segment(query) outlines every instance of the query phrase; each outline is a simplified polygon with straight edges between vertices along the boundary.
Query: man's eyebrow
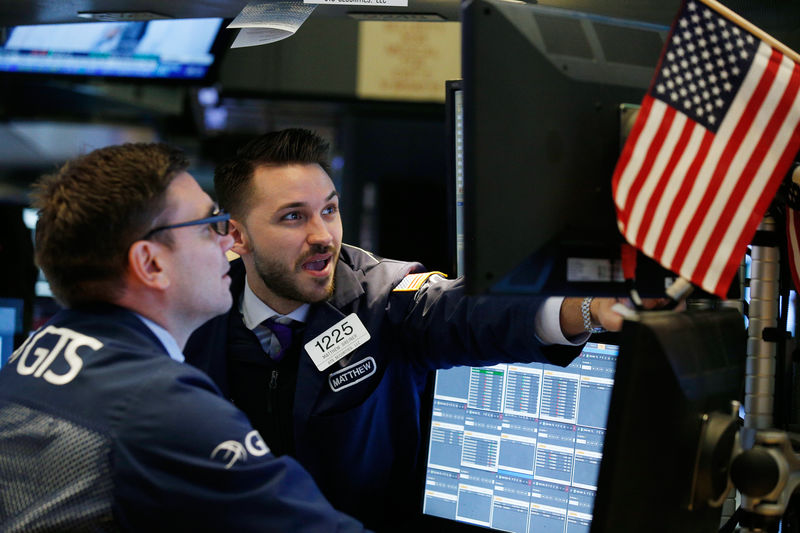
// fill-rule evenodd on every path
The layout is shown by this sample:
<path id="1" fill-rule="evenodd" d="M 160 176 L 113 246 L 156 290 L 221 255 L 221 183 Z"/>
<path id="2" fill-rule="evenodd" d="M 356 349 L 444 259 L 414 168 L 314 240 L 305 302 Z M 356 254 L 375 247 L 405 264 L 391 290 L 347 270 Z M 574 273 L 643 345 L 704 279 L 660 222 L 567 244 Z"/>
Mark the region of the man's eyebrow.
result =
<path id="1" fill-rule="evenodd" d="M 276 211 L 280 211 L 291 208 L 303 207 L 304 206 L 308 204 L 305 202 L 294 202 L 286 204 L 285 204 L 281 206 Z"/>
<path id="2" fill-rule="evenodd" d="M 205 218 L 210 217 L 214 215 L 218 208 L 217 204 L 212 202 L 209 207 L 207 207 L 204 211 L 200 212 L 200 216 L 196 218 L 201 218 Z"/>
<path id="3" fill-rule="evenodd" d="M 307 206 L 309 202 L 293 202 L 282 205 L 276 210 L 279 211 L 286 209 L 302 207 Z M 338 191 L 334 190 L 325 198 L 326 202 L 336 197 L 340 197 Z"/>

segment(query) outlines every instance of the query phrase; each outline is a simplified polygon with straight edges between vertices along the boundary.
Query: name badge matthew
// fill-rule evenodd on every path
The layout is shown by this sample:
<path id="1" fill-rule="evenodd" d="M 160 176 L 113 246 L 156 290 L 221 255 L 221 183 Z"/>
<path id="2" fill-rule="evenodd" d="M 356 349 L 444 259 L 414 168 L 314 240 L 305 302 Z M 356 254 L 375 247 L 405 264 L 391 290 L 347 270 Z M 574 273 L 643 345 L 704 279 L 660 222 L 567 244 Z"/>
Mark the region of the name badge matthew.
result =
<path id="1" fill-rule="evenodd" d="M 339 360 L 359 347 L 370 339 L 370 335 L 356 314 L 352 313 L 336 324 L 306 344 L 305 349 L 320 372 L 323 371 Z"/>

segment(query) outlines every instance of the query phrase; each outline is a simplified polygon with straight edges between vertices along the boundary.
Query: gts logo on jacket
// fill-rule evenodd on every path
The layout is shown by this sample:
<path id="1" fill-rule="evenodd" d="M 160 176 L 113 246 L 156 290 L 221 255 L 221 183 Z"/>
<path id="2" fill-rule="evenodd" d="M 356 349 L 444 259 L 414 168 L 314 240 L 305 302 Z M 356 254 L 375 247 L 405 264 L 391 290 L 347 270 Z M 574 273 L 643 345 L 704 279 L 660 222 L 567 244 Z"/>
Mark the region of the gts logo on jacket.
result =
<path id="1" fill-rule="evenodd" d="M 95 338 L 87 336 L 69 329 L 49 326 L 33 334 L 11 357 L 8 363 L 13 363 L 18 360 L 16 365 L 17 373 L 21 375 L 32 375 L 36 378 L 42 378 L 54 385 L 64 385 L 72 381 L 82 368 L 83 361 L 77 352 L 79 348 L 86 346 L 92 350 L 97 351 L 103 347 L 103 343 Z M 57 368 L 63 371 L 65 362 L 67 368 L 66 372 L 58 373 L 51 368 L 58 359 Z"/>
<path id="2" fill-rule="evenodd" d="M 244 444 L 235 440 L 229 440 L 221 443 L 211 452 L 211 459 L 220 459 L 226 463 L 225 469 L 229 469 L 238 461 L 247 462 L 248 452 L 252 455 L 258 457 L 266 455 L 270 450 L 257 430 L 251 430 L 245 437 Z"/>

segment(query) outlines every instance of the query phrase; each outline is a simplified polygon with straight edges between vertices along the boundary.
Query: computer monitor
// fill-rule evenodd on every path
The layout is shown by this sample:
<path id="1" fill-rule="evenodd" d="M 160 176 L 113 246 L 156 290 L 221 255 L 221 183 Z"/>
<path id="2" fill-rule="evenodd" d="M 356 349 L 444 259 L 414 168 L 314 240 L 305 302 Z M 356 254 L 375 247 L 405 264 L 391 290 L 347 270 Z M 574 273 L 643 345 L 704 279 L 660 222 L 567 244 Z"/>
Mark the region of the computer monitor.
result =
<path id="1" fill-rule="evenodd" d="M 633 107 L 640 103 L 652 77 L 669 27 L 526 3 L 501 0 L 469 0 L 462 5 L 462 67 L 464 98 L 465 275 L 470 293 L 559 294 L 625 294 L 627 289 L 620 263 L 620 246 L 624 242 L 618 231 L 611 190 L 612 176 Z M 640 293 L 660 296 L 675 276 L 640 254 L 636 278 Z"/>
<path id="2" fill-rule="evenodd" d="M 616 334 L 606 334 L 596 337 L 568 367 L 537 363 L 504 364 L 491 367 L 460 367 L 437 371 L 431 401 L 426 403 L 422 419 L 428 424 L 422 520 L 424 527 L 442 532 L 492 529 L 523 532 L 534 531 L 588 531 L 601 457 L 601 452 L 618 348 Z M 448 205 L 451 261 L 455 272 L 464 273 L 464 210 L 464 115 L 462 82 L 455 80 L 446 83 L 446 116 L 448 136 Z"/>
<path id="3" fill-rule="evenodd" d="M 728 467 L 734 453 L 739 424 L 733 410 L 743 394 L 745 331 L 743 317 L 737 310 L 643 311 L 637 321 L 626 320 L 621 334 L 604 334 L 620 344 L 588 342 L 579 357 L 565 368 L 544 364 L 506 364 L 483 368 L 461 367 L 437 371 L 430 418 L 422 510 L 424 526 L 447 532 L 498 530 L 525 533 L 614 533 L 622 531 L 709 533 L 719 531 L 723 499 L 728 491 Z"/>
<path id="4" fill-rule="evenodd" d="M 502 364 L 490 367 L 458 367 L 437 372 L 433 394 L 422 513 L 427 526 L 442 531 L 463 531 L 475 527 L 523 533 L 588 531 L 595 497 L 619 346 L 591 341 L 568 367 L 539 363 Z"/>
<path id="5" fill-rule="evenodd" d="M 48 75 L 91 76 L 152 79 L 206 80 L 220 53 L 222 18 L 204 18 L 200 19 L 173 19 L 121 22 L 96 22 L 17 26 L 6 31 L 7 37 L 0 47 L 0 72 Z"/>

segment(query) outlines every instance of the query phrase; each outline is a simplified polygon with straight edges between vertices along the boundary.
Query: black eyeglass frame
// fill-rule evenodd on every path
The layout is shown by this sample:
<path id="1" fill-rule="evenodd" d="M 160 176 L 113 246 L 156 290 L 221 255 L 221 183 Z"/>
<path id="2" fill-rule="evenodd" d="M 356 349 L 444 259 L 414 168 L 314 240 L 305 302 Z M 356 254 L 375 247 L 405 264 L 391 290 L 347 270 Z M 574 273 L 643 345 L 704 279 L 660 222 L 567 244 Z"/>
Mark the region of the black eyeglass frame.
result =
<path id="1" fill-rule="evenodd" d="M 160 226 L 150 230 L 139 240 L 148 240 L 154 234 L 161 231 L 196 225 L 209 224 L 216 233 L 222 236 L 228 235 L 229 229 L 229 222 L 231 215 L 223 210 L 218 210 L 210 216 L 177 224 Z"/>

